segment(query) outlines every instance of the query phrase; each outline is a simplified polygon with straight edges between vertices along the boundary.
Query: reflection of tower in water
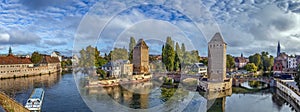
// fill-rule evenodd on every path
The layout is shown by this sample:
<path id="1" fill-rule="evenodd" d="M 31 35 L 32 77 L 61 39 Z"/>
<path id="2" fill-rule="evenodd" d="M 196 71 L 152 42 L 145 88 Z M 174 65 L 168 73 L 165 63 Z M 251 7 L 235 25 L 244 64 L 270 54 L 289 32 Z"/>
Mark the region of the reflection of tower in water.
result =
<path id="1" fill-rule="evenodd" d="M 214 99 L 213 103 L 209 109 L 208 108 L 207 112 L 225 112 L 225 108 L 226 98 L 225 96 L 220 98 Z"/>
<path id="2" fill-rule="evenodd" d="M 232 95 L 232 89 L 228 89 L 228 90 L 218 92 L 216 91 L 210 91 L 204 96 L 207 100 L 207 111 L 210 112 L 225 112 L 225 106 L 226 100 L 226 96 L 228 96 Z"/>
<path id="3" fill-rule="evenodd" d="M 145 109 L 149 108 L 149 94 L 152 88 L 152 83 L 150 82 L 146 82 L 142 83 L 128 85 L 116 86 L 110 87 L 106 87 L 104 88 L 106 92 L 99 92 L 102 93 L 106 93 L 115 101 L 127 107 L 137 109 Z M 96 92 L 95 92 L 92 94 L 100 94 Z"/>

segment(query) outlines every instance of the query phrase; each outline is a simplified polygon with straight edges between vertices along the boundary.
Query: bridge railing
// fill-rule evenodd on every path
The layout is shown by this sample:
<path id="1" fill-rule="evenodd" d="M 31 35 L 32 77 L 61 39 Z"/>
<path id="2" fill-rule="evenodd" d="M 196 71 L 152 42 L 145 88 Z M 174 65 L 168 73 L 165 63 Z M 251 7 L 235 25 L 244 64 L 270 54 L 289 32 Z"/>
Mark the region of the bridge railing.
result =
<path id="1" fill-rule="evenodd" d="M 278 82 L 284 85 L 289 88 L 299 96 L 300 96 L 300 88 L 298 88 L 298 90 L 294 87 L 280 80 L 278 80 Z"/>

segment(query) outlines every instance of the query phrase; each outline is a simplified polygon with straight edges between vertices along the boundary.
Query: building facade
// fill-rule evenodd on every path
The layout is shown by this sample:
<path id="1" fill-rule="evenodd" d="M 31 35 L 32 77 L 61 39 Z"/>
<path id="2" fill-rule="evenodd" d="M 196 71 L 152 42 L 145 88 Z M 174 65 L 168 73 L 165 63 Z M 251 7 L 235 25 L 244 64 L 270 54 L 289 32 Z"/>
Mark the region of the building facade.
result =
<path id="1" fill-rule="evenodd" d="M 247 65 L 248 61 L 245 57 L 244 58 L 242 53 L 240 57 L 236 57 L 235 60 L 235 66 L 239 69 L 243 68 Z"/>
<path id="2" fill-rule="evenodd" d="M 117 61 L 113 61 L 109 62 L 103 66 L 102 67 L 101 69 L 105 71 L 109 74 L 109 77 L 121 77 L 121 75 L 126 75 L 128 76 L 133 74 L 133 65 L 132 63 L 131 65 L 129 60 L 115 60 Z"/>
<path id="3" fill-rule="evenodd" d="M 140 39 L 135 47 L 134 46 L 133 53 L 133 73 L 136 74 L 144 74 L 149 73 L 150 68 L 149 63 L 149 48 L 143 39 Z"/>
<path id="4" fill-rule="evenodd" d="M 200 74 L 202 76 L 206 76 L 207 74 L 207 66 L 202 63 L 195 63 L 191 66 L 191 70 L 197 74 Z"/>
<path id="5" fill-rule="evenodd" d="M 51 53 L 51 57 L 57 57 L 61 63 L 62 60 L 62 57 L 60 53 L 57 51 L 55 51 Z"/>
<path id="6" fill-rule="evenodd" d="M 46 74 L 55 72 L 60 71 L 60 63 L 58 58 L 57 57 L 43 56 L 42 61 L 44 63 L 39 64 L 39 66 L 33 66 L 35 65 L 31 62 L 30 58 L 22 57 L 16 57 L 12 54 L 11 47 L 7 56 L 0 57 L 0 78 L 12 78 L 28 76 L 35 75 Z"/>
<path id="7" fill-rule="evenodd" d="M 288 61 L 287 65 L 288 63 L 288 68 L 292 69 L 296 69 L 297 67 L 297 58 L 292 57 L 288 57 L 288 58 L 287 62 Z"/>
<path id="8" fill-rule="evenodd" d="M 224 41 L 220 33 L 216 33 L 213 37 L 208 44 L 208 80 L 210 81 L 223 82 L 226 78 L 226 45 L 227 45 Z"/>

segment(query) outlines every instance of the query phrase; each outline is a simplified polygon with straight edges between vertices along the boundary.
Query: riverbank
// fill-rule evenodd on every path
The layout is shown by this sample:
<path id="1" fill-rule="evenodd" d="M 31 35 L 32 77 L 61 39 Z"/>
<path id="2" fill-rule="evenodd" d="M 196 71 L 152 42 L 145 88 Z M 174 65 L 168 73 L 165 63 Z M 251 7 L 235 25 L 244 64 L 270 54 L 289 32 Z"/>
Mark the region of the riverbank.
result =
<path id="1" fill-rule="evenodd" d="M 25 78 L 32 77 L 46 75 L 57 73 L 61 72 L 60 71 L 59 69 L 58 71 L 54 71 L 50 72 L 52 71 L 46 72 L 34 73 L 30 74 L 18 75 L 9 76 L 3 77 L 1 75 L 0 80 L 10 79 L 23 78 Z"/>
<path id="2" fill-rule="evenodd" d="M 139 75 L 133 75 L 127 78 L 110 79 L 103 80 L 99 80 L 93 81 L 95 80 L 89 80 L 87 85 L 85 86 L 88 87 L 109 87 L 121 85 L 132 84 L 144 82 L 148 81 L 152 79 L 152 75 L 146 75 L 143 74 Z"/>
<path id="3" fill-rule="evenodd" d="M 3 108 L 5 111 L 10 112 L 31 112 L 27 109 L 21 104 L 17 102 L 13 99 L 8 96 L 4 93 L 0 92 L 0 104 Z"/>

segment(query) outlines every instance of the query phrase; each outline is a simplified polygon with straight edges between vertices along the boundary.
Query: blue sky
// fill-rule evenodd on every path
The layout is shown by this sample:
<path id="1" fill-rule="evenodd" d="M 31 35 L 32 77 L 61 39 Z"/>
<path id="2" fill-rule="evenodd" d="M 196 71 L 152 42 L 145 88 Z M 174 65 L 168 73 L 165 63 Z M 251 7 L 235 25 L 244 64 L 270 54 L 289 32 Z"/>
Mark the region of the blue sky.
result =
<path id="1" fill-rule="evenodd" d="M 251 54 L 265 50 L 275 55 L 277 42 L 280 41 L 282 45 L 282 50 L 290 54 L 300 54 L 299 50 L 300 46 L 300 2 L 296 0 L 191 0 L 187 1 L 173 0 L 142 0 L 138 1 L 130 0 L 111 0 L 107 1 L 101 0 L 98 1 L 89 0 L 2 0 L 0 7 L 0 54 L 4 54 L 8 52 L 8 47 L 12 46 L 14 54 L 27 54 L 36 51 L 48 54 L 55 50 L 59 51 L 65 55 L 71 55 L 72 51 L 76 52 L 84 46 L 91 45 L 98 46 L 102 53 L 107 52 L 114 47 L 128 47 L 130 35 L 137 39 L 142 38 L 149 44 L 151 53 L 155 54 L 159 54 L 161 47 L 167 36 L 171 36 L 176 42 L 184 42 L 189 50 L 197 49 L 203 57 L 207 55 L 206 44 L 209 39 L 217 32 L 221 32 L 228 45 L 227 52 L 236 56 L 243 52 L 247 56 Z"/>

